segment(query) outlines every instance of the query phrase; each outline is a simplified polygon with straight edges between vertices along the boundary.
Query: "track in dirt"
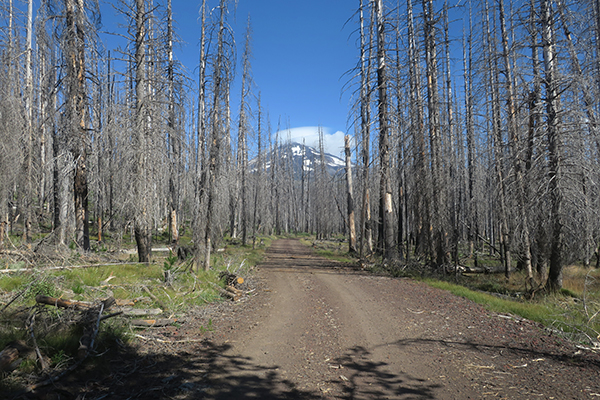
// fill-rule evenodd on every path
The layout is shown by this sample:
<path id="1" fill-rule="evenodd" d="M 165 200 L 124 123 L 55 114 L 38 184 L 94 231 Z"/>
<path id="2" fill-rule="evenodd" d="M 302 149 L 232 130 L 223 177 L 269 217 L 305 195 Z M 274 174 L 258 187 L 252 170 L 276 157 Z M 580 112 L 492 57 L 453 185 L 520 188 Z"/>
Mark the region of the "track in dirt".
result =
<path id="1" fill-rule="evenodd" d="M 221 367 L 222 374 L 213 377 L 213 390 L 209 390 L 215 398 L 319 398 L 326 397 L 361 399 L 386 398 L 469 398 L 476 393 L 451 383 L 449 372 L 435 365 L 435 355 L 431 352 L 425 353 L 417 346 L 401 344 L 415 338 L 413 315 L 420 313 L 418 304 L 398 304 L 407 301 L 400 292 L 384 293 L 381 286 L 390 284 L 390 279 L 368 276 L 314 255 L 310 249 L 294 240 L 279 240 L 274 242 L 261 269 L 271 293 L 271 298 L 266 311 L 247 336 L 237 338 L 225 355 L 246 362 L 245 367 L 228 368 L 230 357 Z"/>
<path id="2" fill-rule="evenodd" d="M 532 398 L 565 399 L 589 398 L 600 393 L 597 357 L 593 363 L 573 356 L 576 349 L 548 336 L 537 324 L 514 317 L 492 313 L 469 301 L 411 280 L 373 276 L 314 255 L 311 249 L 294 240 L 277 240 L 267 252 L 267 259 L 260 267 L 260 275 L 266 282 L 268 296 L 256 307 L 253 326 L 231 336 L 227 350 L 215 359 L 206 377 L 209 386 L 203 394 L 210 399 L 306 399 L 327 398 L 360 399 L 528 399 Z"/>
<path id="3" fill-rule="evenodd" d="M 294 240 L 274 241 L 256 274 L 248 276 L 250 295 L 238 302 L 219 302 L 189 311 L 180 325 L 138 331 L 137 340 L 128 345 L 121 344 L 109 353 L 104 364 L 90 363 L 76 373 L 41 389 L 15 399 L 115 400 L 146 399 L 190 400 L 201 399 L 486 399 L 590 399 L 600 397 L 600 355 L 562 339 L 540 325 L 514 316 L 494 313 L 468 300 L 413 280 L 375 276 L 314 255 L 311 249 Z"/>

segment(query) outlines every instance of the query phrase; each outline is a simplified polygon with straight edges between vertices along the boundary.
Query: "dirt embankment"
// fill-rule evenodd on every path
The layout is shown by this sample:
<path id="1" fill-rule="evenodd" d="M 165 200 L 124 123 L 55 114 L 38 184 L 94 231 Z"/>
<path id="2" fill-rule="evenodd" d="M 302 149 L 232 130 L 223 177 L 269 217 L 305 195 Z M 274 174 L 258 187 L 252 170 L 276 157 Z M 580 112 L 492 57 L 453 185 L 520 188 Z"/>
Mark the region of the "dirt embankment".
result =
<path id="1" fill-rule="evenodd" d="M 145 332 L 136 349 L 123 349 L 109 374 L 87 379 L 82 387 L 81 377 L 61 383 L 60 389 L 73 396 L 84 395 L 86 399 L 166 398 L 173 399 L 315 399 L 320 398 L 365 399 L 592 399 L 600 396 L 600 358 L 595 354 L 583 351 L 546 331 L 537 324 L 511 316 L 493 313 L 469 301 L 411 280 L 373 276 L 316 256 L 296 240 L 277 240 L 268 251 L 267 259 L 250 282 L 255 288 L 254 295 L 239 303 L 227 303 L 201 311 L 181 326 Z"/>

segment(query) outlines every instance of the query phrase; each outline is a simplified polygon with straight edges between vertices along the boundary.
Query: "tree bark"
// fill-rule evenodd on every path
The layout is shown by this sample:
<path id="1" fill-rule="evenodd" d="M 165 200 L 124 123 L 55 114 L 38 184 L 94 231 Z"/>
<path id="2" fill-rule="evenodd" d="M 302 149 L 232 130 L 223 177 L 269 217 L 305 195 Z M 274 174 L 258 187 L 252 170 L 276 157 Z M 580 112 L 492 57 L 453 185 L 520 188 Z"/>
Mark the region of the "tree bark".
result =
<path id="1" fill-rule="evenodd" d="M 151 254 L 151 230 L 149 225 L 148 172 L 148 153 L 147 101 L 146 78 L 146 54 L 145 50 L 146 40 L 146 21 L 145 0 L 136 0 L 135 21 L 136 25 L 135 48 L 135 63 L 136 67 L 135 74 L 136 106 L 135 129 L 136 148 L 135 195 L 138 205 L 135 218 L 135 237 L 137 245 L 139 263 L 149 263 Z"/>
<path id="2" fill-rule="evenodd" d="M 361 52 L 360 71 L 361 80 L 360 89 L 361 148 L 362 168 L 362 199 L 361 218 L 360 257 L 362 260 L 364 253 L 364 248 L 366 243 L 368 253 L 372 253 L 372 242 L 369 193 L 369 167 L 370 153 L 369 149 L 370 137 L 370 90 L 368 89 L 371 64 L 370 60 L 371 58 L 372 40 L 369 40 L 368 53 L 367 48 L 365 29 L 364 6 L 362 0 L 359 1 L 360 28 L 360 54 Z M 372 30 L 370 29 L 371 34 L 368 36 L 372 36 Z"/>
<path id="3" fill-rule="evenodd" d="M 378 99 L 379 127 L 379 148 L 380 170 L 380 214 L 382 218 L 381 222 L 382 226 L 381 232 L 383 236 L 380 241 L 383 246 L 382 251 L 384 258 L 389 260 L 397 258 L 397 250 L 394 243 L 393 210 L 390 174 L 389 127 L 388 83 L 386 59 L 385 26 L 386 22 L 384 18 L 383 5 L 383 0 L 375 0 L 373 4 L 375 8 L 377 21 L 377 58 L 378 62 L 377 71 Z"/>
<path id="4" fill-rule="evenodd" d="M 25 90 L 24 94 L 25 98 L 25 161 L 24 165 L 25 173 L 25 186 L 23 202 L 24 223 L 23 234 L 23 241 L 28 244 L 31 240 L 32 231 L 32 202 L 33 192 L 32 188 L 33 182 L 33 94 L 33 64 L 32 60 L 33 46 L 32 40 L 33 22 L 33 0 L 28 1 L 26 48 L 26 57 L 25 66 L 26 70 L 25 83 Z"/>
<path id="5" fill-rule="evenodd" d="M 517 187 L 517 206 L 519 215 L 521 220 L 522 230 L 523 249 L 521 257 L 525 265 L 525 269 L 527 274 L 526 283 L 533 288 L 533 273 L 531 261 L 531 242 L 528 217 L 525 209 L 526 202 L 522 163 L 519 154 L 519 141 L 518 119 L 515 95 L 515 90 L 513 84 L 514 79 L 509 55 L 508 32 L 506 26 L 503 0 L 498 0 L 498 4 L 502 43 L 504 70 L 507 101 L 509 145 Z"/>
<path id="6" fill-rule="evenodd" d="M 90 249 L 89 235 L 88 202 L 87 157 L 89 139 L 87 126 L 85 81 L 86 77 L 85 60 L 85 48 L 84 13 L 82 0 L 65 0 L 67 37 L 66 42 L 67 76 L 68 91 L 67 100 L 67 123 L 72 131 L 73 146 L 72 150 L 75 163 L 75 173 L 73 184 L 76 244 L 85 251 Z"/>
<path id="7" fill-rule="evenodd" d="M 350 142 L 350 136 L 346 135 L 344 139 L 345 141 L 345 155 L 347 192 L 347 209 L 348 215 L 349 237 L 349 253 L 356 253 L 356 231 L 355 222 L 354 203 L 353 184 Z"/>
<path id="8" fill-rule="evenodd" d="M 424 31 L 425 39 L 425 56 L 428 102 L 429 127 L 432 179 L 432 188 L 435 193 L 431 193 L 431 202 L 430 224 L 433 236 L 434 264 L 439 267 L 448 263 L 447 250 L 447 234 L 445 224 L 446 216 L 446 188 L 443 180 L 441 146 L 440 120 L 439 111 L 440 107 L 437 78 L 437 60 L 435 19 L 433 13 L 433 0 L 423 0 Z"/>
<path id="9" fill-rule="evenodd" d="M 563 232 L 562 213 L 563 202 L 562 189 L 562 171 L 560 157 L 562 145 L 561 140 L 561 124 L 559 114 L 559 93 L 557 80 L 555 43 L 554 32 L 554 18 L 551 0 L 540 0 L 540 14 L 542 34 L 542 45 L 543 49 L 546 93 L 546 108 L 548 151 L 548 181 L 551 209 L 551 225 L 552 229 L 550 241 L 550 252 L 548 282 L 548 287 L 552 292 L 562 289 L 562 272 L 563 268 L 562 241 Z"/>

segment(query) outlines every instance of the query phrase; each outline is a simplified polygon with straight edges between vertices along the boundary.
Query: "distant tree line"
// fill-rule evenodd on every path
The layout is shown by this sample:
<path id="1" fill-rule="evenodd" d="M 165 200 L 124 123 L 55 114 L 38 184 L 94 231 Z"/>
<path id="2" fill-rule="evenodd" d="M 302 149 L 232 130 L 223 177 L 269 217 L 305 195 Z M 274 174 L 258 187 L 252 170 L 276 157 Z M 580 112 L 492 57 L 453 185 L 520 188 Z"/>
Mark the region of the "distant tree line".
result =
<path id="1" fill-rule="evenodd" d="M 286 153 L 286 127 L 273 128 L 252 75 L 252 31 L 249 17 L 245 40 L 238 49 L 229 23 L 231 2 L 224 0 L 201 0 L 199 7 L 197 75 L 192 76 L 174 57 L 175 33 L 171 0 L 119 0 L 113 7 L 122 16 L 123 28 L 113 34 L 127 39 L 122 46 L 108 50 L 100 39 L 100 14 L 98 1 L 42 0 L 34 16 L 33 1 L 0 0 L 0 246 L 7 247 L 18 234 L 23 245 L 63 247 L 73 244 L 87 252 L 106 238 L 135 237 L 140 262 L 150 262 L 153 234 L 162 230 L 175 245 L 186 228 L 192 231 L 197 268 L 210 268 L 211 252 L 226 235 L 248 245 L 260 233 L 311 232 L 322 238 L 338 233 L 350 235 L 349 248 L 363 257 L 375 253 L 399 263 L 420 262 L 440 270 L 460 263 L 463 256 L 476 261 L 484 249 L 500 256 L 506 276 L 517 268 L 525 269 L 529 288 L 561 288 L 563 266 L 576 261 L 599 266 L 600 225 L 598 216 L 600 77 L 600 0 L 485 0 L 478 2 L 357 0 L 356 25 L 357 61 L 348 84 L 354 94 L 345 174 L 330 175 L 325 168 L 322 133 L 314 169 L 296 171 Z M 232 93 L 234 80 L 240 81 L 240 93 Z"/>

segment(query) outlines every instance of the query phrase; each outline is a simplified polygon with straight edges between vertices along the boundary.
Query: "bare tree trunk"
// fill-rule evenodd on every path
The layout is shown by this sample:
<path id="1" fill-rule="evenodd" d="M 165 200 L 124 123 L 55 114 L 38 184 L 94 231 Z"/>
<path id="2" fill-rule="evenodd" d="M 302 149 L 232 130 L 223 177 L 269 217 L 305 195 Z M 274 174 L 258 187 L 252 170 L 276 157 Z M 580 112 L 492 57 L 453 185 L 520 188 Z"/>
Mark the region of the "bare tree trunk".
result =
<path id="1" fill-rule="evenodd" d="M 459 261 L 458 259 L 460 232 L 458 221 L 460 212 L 460 197 L 461 185 L 458 176 L 458 171 L 459 163 L 457 159 L 457 150 L 455 144 L 460 142 L 456 138 L 457 134 L 455 126 L 453 103 L 450 56 L 449 21 L 448 12 L 448 1 L 445 0 L 443 9 L 444 19 L 445 68 L 446 76 L 446 105 L 447 128 L 448 139 L 450 153 L 448 159 L 450 163 L 449 170 L 446 174 L 449 178 L 448 181 L 449 203 L 451 208 L 449 216 L 451 220 L 450 226 L 452 230 L 451 244 L 450 248 L 454 265 L 457 266 Z"/>
<path id="2" fill-rule="evenodd" d="M 397 134 L 397 143 L 398 149 L 397 153 L 398 209 L 397 223 L 398 227 L 397 234 L 397 239 L 398 257 L 402 262 L 405 258 L 405 253 L 408 257 L 409 248 L 408 244 L 405 240 L 407 217 L 407 199 L 405 187 L 406 183 L 405 140 L 405 130 L 401 122 L 403 118 L 397 118 L 396 126 Z M 400 40 L 400 27 L 398 23 L 396 30 L 396 66 L 396 105 L 397 115 L 401 116 L 406 105 L 406 102 L 402 100 L 403 96 L 403 83 L 403 72 L 400 67 L 401 63 Z M 406 253 L 404 247 L 406 242 Z"/>
<path id="3" fill-rule="evenodd" d="M 208 172 L 206 168 L 207 166 L 205 161 L 207 134 L 205 117 L 206 99 L 206 56 L 205 52 L 206 46 L 206 0 L 203 0 L 201 7 L 201 25 L 200 48 L 199 62 L 198 85 L 198 98 L 197 121 L 196 125 L 197 131 L 197 157 L 195 165 L 195 185 L 194 223 L 193 236 L 195 243 L 201 243 L 204 239 L 202 232 L 204 227 L 200 227 L 203 223 L 204 210 L 201 209 L 201 204 L 204 199 Z M 194 258 L 196 272 L 200 268 L 202 252 L 202 246 L 197 245 Z M 205 261 L 202 261 L 203 266 Z"/>
<path id="4" fill-rule="evenodd" d="M 219 9 L 220 15 L 217 39 L 217 51 L 214 69 L 213 83 L 214 87 L 213 92 L 212 124 L 210 132 L 210 145 L 208 167 L 207 171 L 208 177 L 206 181 L 207 189 L 207 209 L 204 244 L 205 255 L 204 262 L 204 270 L 209 271 L 211 264 L 210 258 L 212 243 L 212 235 L 215 230 L 213 224 L 216 224 L 217 201 L 216 197 L 217 193 L 216 181 L 221 154 L 221 145 L 223 132 L 222 119 L 228 119 L 227 109 L 223 110 L 221 102 L 226 95 L 226 89 L 225 87 L 228 83 L 223 71 L 225 67 L 225 40 L 224 36 L 226 7 L 225 0 L 221 0 Z"/>
<path id="5" fill-rule="evenodd" d="M 475 129 L 473 105 L 473 91 L 472 54 L 472 25 L 471 8 L 469 8 L 469 27 L 468 48 L 464 50 L 466 53 L 463 59 L 465 75 L 464 81 L 465 87 L 465 125 L 467 145 L 468 182 L 467 186 L 468 194 L 468 202 L 467 217 L 469 249 L 470 255 L 474 257 L 475 266 L 477 266 L 477 259 L 474 247 L 474 243 L 477 239 L 479 234 L 478 228 L 479 224 L 478 217 L 478 208 L 475 199 L 474 187 L 475 177 Z"/>
<path id="6" fill-rule="evenodd" d="M 31 240 L 32 220 L 32 202 L 33 192 L 32 188 L 33 182 L 33 165 L 32 161 L 33 155 L 33 64 L 32 60 L 33 46 L 32 41 L 33 19 L 33 0 L 28 0 L 27 27 L 26 63 L 25 90 L 25 144 L 25 186 L 23 204 L 24 221 L 23 230 L 23 241 L 28 244 Z"/>
<path id="7" fill-rule="evenodd" d="M 364 246 L 366 241 L 368 253 L 372 253 L 372 242 L 369 193 L 369 167 L 370 153 L 369 149 L 370 137 L 370 112 L 370 90 L 368 89 L 371 65 L 370 60 L 372 40 L 369 40 L 369 52 L 367 55 L 367 44 L 365 40 L 364 13 L 364 8 L 363 1 L 360 0 L 359 6 L 360 24 L 361 69 L 360 73 L 361 77 L 360 95 L 361 129 L 362 142 L 361 146 L 362 162 L 362 182 L 363 186 L 361 216 L 360 257 L 362 260 L 364 253 Z M 370 36 L 372 36 L 372 30 L 370 29 Z"/>
<path id="8" fill-rule="evenodd" d="M 145 47 L 146 43 L 146 21 L 145 0 L 136 0 L 136 12 L 135 61 L 136 65 L 135 76 L 136 105 L 135 131 L 137 146 L 136 155 L 135 188 L 135 197 L 138 204 L 135 219 L 135 237 L 137 245 L 139 262 L 149 263 L 151 255 L 151 230 L 149 221 L 148 176 L 148 164 L 147 160 L 148 142 L 148 128 L 147 124 L 148 100 L 147 86 L 146 57 Z"/>
<path id="9" fill-rule="evenodd" d="M 248 17 L 245 48 L 243 58 L 243 70 L 239 119 L 238 132 L 238 177 L 241 191 L 240 196 L 241 198 L 240 219 L 242 239 L 242 244 L 246 246 L 247 240 L 247 223 L 248 219 L 247 210 L 247 177 L 248 161 L 247 138 L 247 132 L 248 128 L 247 115 L 249 105 L 247 100 L 251 90 L 250 64 L 251 52 L 250 43 L 251 45 L 251 30 L 250 17 Z"/>
<path id="10" fill-rule="evenodd" d="M 413 144 L 414 171 L 416 176 L 415 183 L 415 197 L 413 213 L 415 220 L 414 226 L 415 232 L 415 253 L 420 254 L 431 253 L 431 244 L 430 199 L 428 186 L 429 178 L 425 164 L 426 153 L 423 107 L 423 101 L 421 91 L 421 82 L 419 53 L 417 47 L 414 25 L 412 0 L 407 0 L 407 14 L 409 53 L 410 114 L 411 128 L 411 133 Z"/>
<path id="11" fill-rule="evenodd" d="M 393 259 L 397 258 L 397 250 L 394 243 L 393 210 L 390 176 L 389 130 L 388 100 L 387 96 L 388 84 L 386 61 L 385 24 L 383 9 L 383 0 L 375 0 L 374 5 L 376 13 L 377 23 L 377 56 L 378 62 L 377 73 L 378 95 L 379 131 L 380 186 L 380 214 L 382 218 L 381 222 L 382 226 L 381 232 L 383 236 L 380 241 L 383 244 L 382 253 L 385 259 Z"/>
<path id="12" fill-rule="evenodd" d="M 554 18 L 551 0 L 540 0 L 540 11 L 544 60 L 546 94 L 546 107 L 548 151 L 549 184 L 550 202 L 551 206 L 552 230 L 550 241 L 550 253 L 548 283 L 548 288 L 553 291 L 562 289 L 562 271 L 563 267 L 562 250 L 562 208 L 563 204 L 562 187 L 562 170 L 560 161 L 561 147 L 561 124 L 559 114 L 559 95 L 557 79 L 554 31 Z"/>
<path id="13" fill-rule="evenodd" d="M 76 244 L 85 251 L 90 249 L 89 236 L 88 209 L 87 153 L 88 143 L 85 83 L 86 78 L 85 63 L 85 41 L 83 0 L 65 0 L 67 37 L 66 38 L 67 80 L 68 89 L 67 102 L 67 123 L 72 131 L 72 136 L 74 144 L 72 149 L 75 160 L 75 171 L 73 192 L 74 196 Z"/>
<path id="14" fill-rule="evenodd" d="M 255 248 L 256 240 L 256 236 L 258 229 L 259 221 L 264 218 L 264 208 L 261 207 L 261 211 L 259 214 L 259 198 L 262 198 L 262 189 L 263 185 L 262 178 L 263 169 L 262 152 L 262 116 L 261 95 L 259 91 L 257 105 L 258 110 L 257 121 L 257 151 L 255 175 L 254 201 L 253 210 L 252 233 L 252 247 Z"/>
<path id="15" fill-rule="evenodd" d="M 517 206 L 522 225 L 523 251 L 521 256 L 525 265 L 525 269 L 527 273 L 526 284 L 533 288 L 533 273 L 531 261 L 531 243 L 528 217 L 525 208 L 526 205 L 522 163 L 518 153 L 519 139 L 516 103 L 513 84 L 514 79 L 509 55 L 508 34 L 505 21 L 503 0 L 498 0 L 499 15 L 502 40 L 504 71 L 506 84 L 509 138 L 509 144 L 517 186 Z"/>
<path id="16" fill-rule="evenodd" d="M 505 276 L 509 277 L 511 269 L 511 236 L 509 231 L 507 215 L 507 192 L 505 179 L 504 160 L 502 149 L 503 145 L 502 134 L 502 123 L 500 113 L 499 84 L 498 79 L 499 70 L 495 53 L 495 41 L 491 33 L 488 2 L 486 0 L 485 4 L 486 42 L 487 57 L 491 60 L 491 65 L 489 69 L 489 79 L 491 102 L 492 116 L 492 130 L 494 157 L 495 168 L 499 187 L 499 200 L 500 208 L 499 212 L 500 228 L 500 240 L 502 247 L 502 252 L 505 269 Z"/>
<path id="17" fill-rule="evenodd" d="M 169 203 L 170 201 L 169 224 L 170 240 L 172 244 L 177 244 L 179 240 L 178 223 L 179 196 L 180 188 L 179 160 L 181 152 L 181 137 L 178 126 L 176 126 L 175 105 L 175 83 L 174 70 L 173 47 L 172 6 L 172 0 L 167 0 L 167 52 L 168 62 L 167 66 L 168 100 L 168 118 L 167 125 L 169 152 L 170 169 L 169 174 Z"/>
<path id="18" fill-rule="evenodd" d="M 433 235 L 433 245 L 435 256 L 435 263 L 438 267 L 448 263 L 447 250 L 447 235 L 445 230 L 446 210 L 446 188 L 442 178 L 441 139 L 439 109 L 440 105 L 438 92 L 437 75 L 437 61 L 435 19 L 433 13 L 433 0 L 423 0 L 424 29 L 428 103 L 431 160 L 432 178 L 432 187 L 435 192 L 432 196 L 431 213 L 430 221 Z"/>
<path id="19" fill-rule="evenodd" d="M 346 171 L 347 193 L 347 205 L 349 233 L 349 253 L 356 253 L 356 229 L 355 224 L 354 203 L 352 170 L 350 142 L 350 136 L 346 135 L 345 138 L 345 155 Z"/>

